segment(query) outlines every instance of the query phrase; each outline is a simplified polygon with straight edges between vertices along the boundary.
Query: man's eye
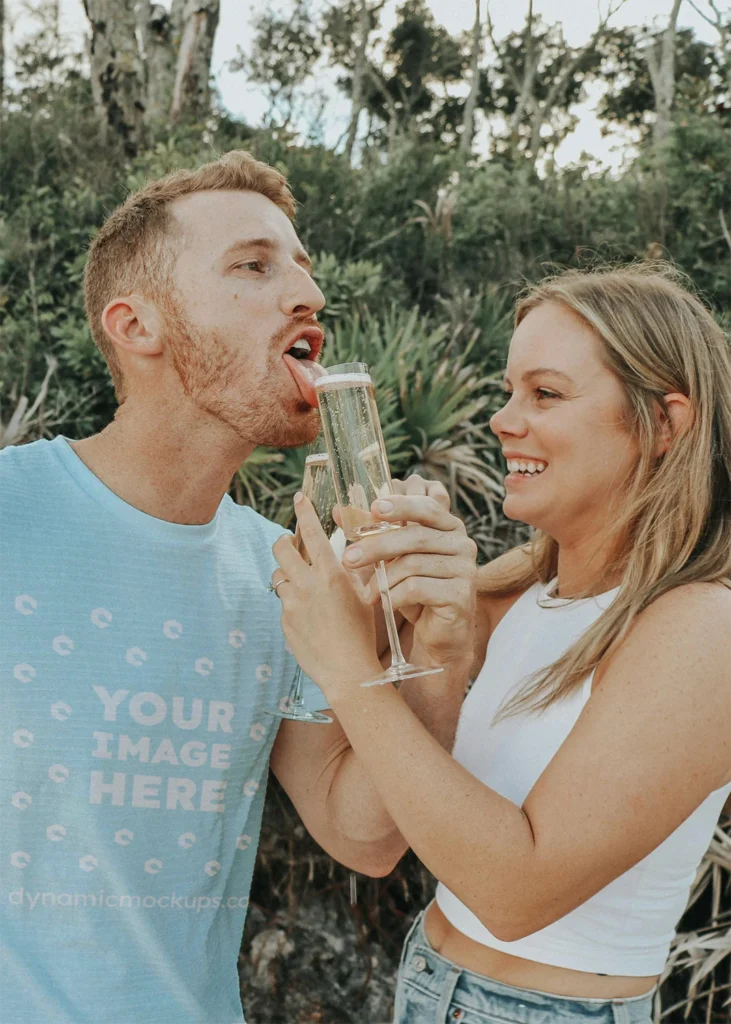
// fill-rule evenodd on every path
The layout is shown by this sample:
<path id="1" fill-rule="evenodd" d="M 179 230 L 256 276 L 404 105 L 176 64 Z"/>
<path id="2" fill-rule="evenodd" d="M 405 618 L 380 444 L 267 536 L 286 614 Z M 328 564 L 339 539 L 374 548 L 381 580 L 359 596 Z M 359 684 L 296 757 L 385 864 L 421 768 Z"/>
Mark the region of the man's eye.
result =
<path id="1" fill-rule="evenodd" d="M 263 269 L 263 263 L 259 260 L 254 260 L 250 261 L 247 261 L 237 264 L 236 269 L 241 268 L 250 269 L 255 271 Z"/>

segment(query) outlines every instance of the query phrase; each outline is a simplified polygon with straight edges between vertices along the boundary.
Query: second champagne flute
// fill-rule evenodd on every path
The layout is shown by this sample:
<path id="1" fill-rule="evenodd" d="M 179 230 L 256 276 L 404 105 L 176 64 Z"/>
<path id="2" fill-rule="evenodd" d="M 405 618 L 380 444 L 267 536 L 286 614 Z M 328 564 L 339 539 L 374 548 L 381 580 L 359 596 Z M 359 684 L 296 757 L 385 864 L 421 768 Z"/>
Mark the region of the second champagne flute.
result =
<path id="1" fill-rule="evenodd" d="M 345 536 L 351 542 L 367 535 L 400 528 L 403 524 L 376 520 L 371 513 L 371 505 L 376 499 L 389 497 L 393 492 L 382 432 L 376 404 L 372 379 L 365 363 L 348 363 L 327 367 L 315 381 L 321 419 Z M 385 562 L 377 563 L 375 573 L 381 597 L 392 657 L 391 666 L 380 676 L 361 685 L 367 686 L 388 683 L 398 684 L 404 679 L 435 674 L 443 671 L 442 667 L 426 667 L 410 664 L 403 656 L 389 592 Z"/>

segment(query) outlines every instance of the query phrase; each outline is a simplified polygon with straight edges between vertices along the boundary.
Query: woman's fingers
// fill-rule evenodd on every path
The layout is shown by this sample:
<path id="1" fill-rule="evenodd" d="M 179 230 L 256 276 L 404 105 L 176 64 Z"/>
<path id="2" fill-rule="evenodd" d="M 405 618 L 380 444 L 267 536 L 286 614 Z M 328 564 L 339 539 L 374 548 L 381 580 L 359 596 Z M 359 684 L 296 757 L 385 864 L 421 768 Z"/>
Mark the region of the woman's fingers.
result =
<path id="1" fill-rule="evenodd" d="M 435 529 L 411 523 L 399 529 L 371 535 L 360 539 L 345 551 L 344 564 L 349 567 L 358 567 L 383 561 L 388 561 L 414 553 L 451 556 L 460 555 L 474 562 L 476 555 L 476 545 L 466 534 L 463 528 L 448 531 Z"/>
<path id="2" fill-rule="evenodd" d="M 449 495 L 445 487 L 441 482 L 432 480 L 426 480 L 416 473 L 407 478 L 403 483 L 403 490 L 400 490 L 396 493 L 411 495 L 424 495 L 435 500 L 449 512 L 451 503 Z"/>
<path id="3" fill-rule="evenodd" d="M 465 578 L 456 578 L 442 580 L 429 577 L 410 576 L 389 590 L 393 607 L 399 610 L 413 606 L 419 606 L 437 611 L 444 608 L 445 617 L 456 620 L 471 612 L 474 598 L 472 584 Z"/>
<path id="4" fill-rule="evenodd" d="M 386 575 L 390 591 L 409 578 L 423 578 L 432 579 L 439 584 L 454 579 L 473 580 L 475 572 L 475 563 L 468 558 L 449 556 L 412 554 L 403 556 L 386 564 Z M 375 579 L 369 582 L 368 599 L 370 604 L 377 603 L 379 594 Z"/>
<path id="5" fill-rule="evenodd" d="M 433 528 L 449 531 L 459 529 L 462 525 L 462 521 L 451 513 L 440 497 L 423 494 L 394 494 L 382 499 L 378 499 L 371 505 L 371 510 L 377 520 L 391 522 L 410 521 Z"/>

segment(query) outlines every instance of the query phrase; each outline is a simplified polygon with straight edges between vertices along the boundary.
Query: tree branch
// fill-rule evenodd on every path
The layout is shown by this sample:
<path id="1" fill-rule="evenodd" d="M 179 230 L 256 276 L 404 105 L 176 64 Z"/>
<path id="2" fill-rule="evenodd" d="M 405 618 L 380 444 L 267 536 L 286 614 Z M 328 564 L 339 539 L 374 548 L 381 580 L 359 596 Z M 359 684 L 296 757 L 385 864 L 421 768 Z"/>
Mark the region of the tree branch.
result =
<path id="1" fill-rule="evenodd" d="M 489 39 L 497 55 L 500 56 L 500 49 L 496 40 L 494 30 L 494 25 L 491 19 L 489 1 L 486 10 L 486 26 Z M 516 91 L 520 94 L 521 88 L 521 83 L 511 63 L 506 63 L 505 65 L 507 72 Z"/>
<path id="2" fill-rule="evenodd" d="M 711 19 L 705 12 L 698 7 L 694 0 L 687 0 L 691 7 L 711 26 L 720 30 L 722 26 L 722 13 L 716 6 L 714 0 L 708 0 L 710 6 L 716 16 L 715 20 Z"/>

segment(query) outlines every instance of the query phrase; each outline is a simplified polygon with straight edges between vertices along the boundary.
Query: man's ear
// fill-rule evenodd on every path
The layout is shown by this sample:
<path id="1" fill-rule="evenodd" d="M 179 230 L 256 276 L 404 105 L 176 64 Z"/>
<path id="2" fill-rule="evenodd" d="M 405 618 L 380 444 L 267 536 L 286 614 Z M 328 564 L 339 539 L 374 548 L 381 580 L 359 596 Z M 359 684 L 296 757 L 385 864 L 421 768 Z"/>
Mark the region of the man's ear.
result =
<path id="1" fill-rule="evenodd" d="M 162 317 L 156 305 L 146 298 L 134 294 L 116 298 L 106 305 L 101 317 L 102 325 L 108 337 L 118 348 L 137 356 L 156 356 L 162 354 Z"/>
<path id="2" fill-rule="evenodd" d="M 665 409 L 659 409 L 660 429 L 655 454 L 658 458 L 665 454 L 669 448 L 674 438 L 682 435 L 691 425 L 693 421 L 693 411 L 689 398 L 681 393 L 669 393 L 663 397 Z"/>

